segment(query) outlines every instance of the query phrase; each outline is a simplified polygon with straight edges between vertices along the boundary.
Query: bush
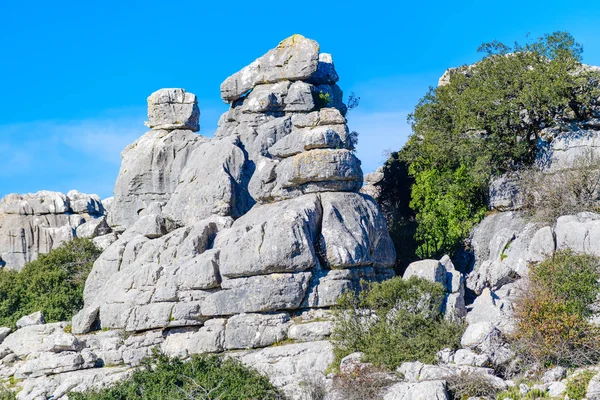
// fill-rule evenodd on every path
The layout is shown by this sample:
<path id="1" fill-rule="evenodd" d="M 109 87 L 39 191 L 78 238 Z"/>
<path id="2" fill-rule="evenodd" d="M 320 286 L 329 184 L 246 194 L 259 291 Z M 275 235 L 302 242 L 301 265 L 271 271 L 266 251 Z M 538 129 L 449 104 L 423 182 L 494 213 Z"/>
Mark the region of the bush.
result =
<path id="1" fill-rule="evenodd" d="M 340 299 L 336 314 L 336 321 L 333 335 L 335 356 L 338 361 L 348 354 L 359 351 L 364 353 L 366 361 L 392 369 L 397 368 L 402 362 L 418 360 L 425 363 L 433 363 L 437 352 L 444 348 L 459 348 L 463 329 L 462 325 L 444 320 L 440 309 L 444 298 L 444 289 L 441 284 L 431 282 L 414 276 L 408 280 L 397 277 L 381 283 L 365 284 L 364 290 L 357 296 L 353 293 L 347 293 Z"/>
<path id="2" fill-rule="evenodd" d="M 554 256 L 538 264 L 530 265 L 529 286 L 515 302 L 516 329 L 513 340 L 517 350 L 523 358 L 540 365 L 561 365 L 569 367 L 575 367 L 592 364 L 600 361 L 600 328 L 589 323 L 588 319 L 592 314 L 591 308 L 600 293 L 599 259 L 595 256 L 576 254 L 568 250 L 556 252 Z"/>
<path id="3" fill-rule="evenodd" d="M 534 218 L 547 224 L 554 224 L 559 216 L 574 214 L 584 211 L 598 211 L 600 204 L 600 159 L 591 152 L 583 154 L 580 158 L 574 160 L 571 168 L 551 173 L 534 168 L 521 172 L 520 189 L 525 199 L 525 206 L 534 217 Z"/>
<path id="4" fill-rule="evenodd" d="M 496 400 L 533 400 L 541 398 L 548 398 L 549 394 L 546 392 L 539 389 L 533 389 L 529 390 L 526 394 L 522 394 L 518 386 L 514 386 L 506 391 L 500 393 L 496 395 Z"/>
<path id="5" fill-rule="evenodd" d="M 61 245 L 48 254 L 40 255 L 38 259 L 29 263 L 19 272 L 8 270 L 0 270 L 0 326 L 8 326 L 13 327 L 19 318 L 37 311 L 42 311 L 47 322 L 52 322 L 68 320 L 83 307 L 83 291 L 86 279 L 92 267 L 93 263 L 102 252 L 88 239 L 75 239 Z"/>
<path id="6" fill-rule="evenodd" d="M 1 386 L 0 387 L 0 400 L 16 400 L 16 394 L 13 392 Z"/>
<path id="7" fill-rule="evenodd" d="M 214 355 L 197 355 L 185 362 L 178 358 L 170 358 L 164 355 L 155 353 L 153 357 L 144 360 L 141 368 L 135 371 L 130 379 L 110 388 L 82 393 L 69 393 L 69 399 L 76 400 L 183 400 L 191 399 L 202 400 L 237 400 L 241 399 L 254 400 L 268 400 L 283 399 L 281 393 L 271 384 L 267 378 L 256 371 L 243 366 L 239 361 Z"/>
<path id="8" fill-rule="evenodd" d="M 383 391 L 396 382 L 389 374 L 381 371 L 373 367 L 366 368 L 358 368 L 351 372 L 345 372 L 336 375 L 333 380 L 333 387 L 338 398 L 346 400 L 369 400 L 382 398 Z"/>
<path id="9" fill-rule="evenodd" d="M 450 375 L 446 378 L 449 391 L 452 393 L 452 398 L 459 400 L 483 396 L 489 396 L 498 392 L 497 388 L 494 384 L 489 375 L 483 373 L 468 371 L 461 371 Z"/>
<path id="10" fill-rule="evenodd" d="M 590 380 L 594 377 L 596 373 L 591 371 L 584 371 L 573 376 L 567 381 L 566 393 L 569 399 L 574 400 L 580 400 L 585 398 L 587 394 L 587 391 Z"/>
<path id="11" fill-rule="evenodd" d="M 418 253 L 419 257 L 432 257 L 451 252 L 461 245 L 470 228 L 481 219 L 486 208 L 489 178 L 533 164 L 536 155 L 537 143 L 543 129 L 569 120 L 590 118 L 600 95 L 600 73 L 581 68 L 581 48 L 568 33 L 556 32 L 523 46 L 517 44 L 512 48 L 497 42 L 483 44 L 480 50 L 488 54 L 475 64 L 450 70 L 446 76 L 447 83 L 431 89 L 419 102 L 409 117 L 413 133 L 400 152 L 400 158 L 406 162 L 410 173 L 416 180 L 412 187 L 412 206 L 418 225 L 415 236 L 419 244 Z"/>

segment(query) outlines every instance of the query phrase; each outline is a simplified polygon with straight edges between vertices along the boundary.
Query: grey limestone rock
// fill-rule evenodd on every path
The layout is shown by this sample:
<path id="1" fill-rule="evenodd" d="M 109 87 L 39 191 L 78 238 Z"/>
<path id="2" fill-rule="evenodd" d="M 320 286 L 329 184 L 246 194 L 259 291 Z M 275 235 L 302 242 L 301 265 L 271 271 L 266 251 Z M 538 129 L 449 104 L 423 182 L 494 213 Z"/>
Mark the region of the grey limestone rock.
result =
<path id="1" fill-rule="evenodd" d="M 109 215 L 109 224 L 116 232 L 121 232 L 133 225 L 143 211 L 153 203 L 159 203 L 166 204 L 181 181 L 181 176 L 193 150 L 207 140 L 189 130 L 152 130 L 145 134 L 132 144 L 126 147 L 121 154 L 122 160 L 121 168 L 115 184 L 112 211 Z"/>
<path id="2" fill-rule="evenodd" d="M 256 369 L 260 372 L 267 375 L 275 386 L 282 388 L 285 394 L 292 399 L 301 399 L 303 391 L 301 389 L 302 382 L 312 376 L 323 376 L 326 369 L 334 361 L 333 346 L 329 341 L 318 341 L 305 343 L 289 344 L 251 351 L 238 355 L 241 362 Z"/>
<path id="3" fill-rule="evenodd" d="M 307 83 L 301 81 L 297 81 L 292 83 L 285 99 L 285 105 L 284 110 L 287 112 L 309 112 L 315 108 L 313 97 L 313 86 Z"/>
<path id="4" fill-rule="evenodd" d="M 600 214 L 587 212 L 574 215 L 559 217 L 556 223 L 555 229 L 557 249 L 570 249 L 575 252 L 592 254 L 596 255 L 600 255 L 600 247 L 596 245 L 600 237 Z"/>
<path id="5" fill-rule="evenodd" d="M 53 375 L 70 371 L 80 370 L 94 367 L 97 359 L 94 353 L 88 351 L 80 353 L 74 352 L 64 352 L 59 354 L 48 352 L 43 352 L 38 354 L 33 358 L 28 358 L 26 362 L 18 369 L 14 376 L 18 379 L 29 378 L 33 378 L 46 375 Z"/>
<path id="6" fill-rule="evenodd" d="M 12 330 L 10 328 L 6 327 L 0 327 L 0 344 L 3 342 L 6 337 L 10 334 Z"/>
<path id="7" fill-rule="evenodd" d="M 310 78 L 318 69 L 319 57 L 319 46 L 315 41 L 307 39 L 300 35 L 294 35 L 280 43 L 277 47 L 253 62 L 242 70 L 226 79 L 221 85 L 221 97 L 227 101 L 236 100 L 259 83 L 272 83 L 284 80 L 301 80 Z"/>
<path id="8" fill-rule="evenodd" d="M 336 181 L 349 182 L 355 185 L 352 186 L 353 191 L 358 191 L 362 183 L 363 178 L 359 160 L 355 157 L 353 153 L 347 150 L 320 149 L 310 150 L 282 160 L 276 168 L 277 178 L 277 183 L 283 188 L 288 188 L 309 183 L 318 183 L 330 181 Z"/>
<path id="9" fill-rule="evenodd" d="M 91 219 L 76 228 L 75 233 L 76 237 L 83 238 L 94 238 L 102 236 L 109 234 L 111 230 L 107 223 L 105 215 L 100 217 Z"/>
<path id="10" fill-rule="evenodd" d="M 17 329 L 19 329 L 28 326 L 45 324 L 45 320 L 43 315 L 41 311 L 37 311 L 37 312 L 24 316 L 17 320 L 16 325 Z"/>
<path id="11" fill-rule="evenodd" d="M 27 356 L 32 353 L 48 352 L 77 351 L 81 349 L 81 343 L 74 335 L 64 332 L 64 328 L 68 325 L 65 322 L 39 325 L 32 325 L 21 328 L 7 336 L 3 341 L 2 345 L 8 348 L 19 357 Z"/>
<path id="12" fill-rule="evenodd" d="M 590 381 L 588 385 L 586 397 L 589 400 L 600 400 L 600 374 L 596 374 Z"/>
<path id="13" fill-rule="evenodd" d="M 190 225 L 214 214 L 224 216 L 239 216 L 245 213 L 252 205 L 244 186 L 247 178 L 244 167 L 246 160 L 244 153 L 236 144 L 236 140 L 226 139 L 216 140 L 200 145 L 190 154 L 187 167 L 183 169 L 179 177 L 179 181 L 171 196 L 163 210 L 164 214 L 170 217 L 180 225 Z"/>
<path id="14" fill-rule="evenodd" d="M 276 343 L 281 342 L 287 338 L 287 332 L 290 321 L 289 313 L 277 313 L 275 314 L 238 314 L 228 319 L 225 332 L 225 341 L 224 348 L 229 350 L 238 349 L 246 349 L 266 347 Z"/>
<path id="15" fill-rule="evenodd" d="M 269 148 L 269 153 L 276 157 L 283 158 L 287 158 L 306 151 L 319 148 L 332 149 L 340 149 L 345 146 L 342 139 L 336 130 L 329 126 L 318 126 L 313 128 L 294 129 L 291 133 L 280 140 Z"/>
<path id="16" fill-rule="evenodd" d="M 39 254 L 46 254 L 63 243 L 72 239 L 77 236 L 77 229 L 82 225 L 86 225 L 86 221 L 90 222 L 89 226 L 93 225 L 95 221 L 102 220 L 104 211 L 98 196 L 83 194 L 73 190 L 67 195 L 57 192 L 41 191 L 33 194 L 11 194 L 0 200 L 0 267 L 19 270 L 28 262 L 35 260 Z M 84 237 L 103 234 L 106 230 L 101 228 L 97 230 L 85 228 L 79 229 Z"/>
<path id="17" fill-rule="evenodd" d="M 543 382 L 548 384 L 554 382 L 559 381 L 565 378 L 567 374 L 567 372 L 566 368 L 559 366 L 552 368 L 544 373 L 542 380 Z"/>
<path id="18" fill-rule="evenodd" d="M 316 195 L 306 195 L 291 200 L 263 205 L 258 205 L 234 223 L 231 229 L 225 231 L 216 238 L 215 247 L 221 249 L 220 262 L 220 272 L 223 276 L 231 278 L 264 274 L 275 272 L 295 272 L 307 270 L 315 265 L 315 253 L 314 244 L 317 238 L 317 230 L 322 214 L 320 202 Z"/>
<path id="19" fill-rule="evenodd" d="M 319 61 L 317 71 L 310 77 L 309 81 L 314 84 L 318 85 L 321 84 L 334 84 L 340 79 L 336 71 L 331 54 L 325 53 L 319 53 Z"/>
<path id="20" fill-rule="evenodd" d="M 313 322 L 295 323 L 289 327 L 287 335 L 289 339 L 300 342 L 309 342 L 327 339 L 333 333 L 333 321 L 317 321 Z"/>
<path id="21" fill-rule="evenodd" d="M 403 276 L 403 279 L 407 280 L 413 276 L 425 279 L 431 282 L 438 283 L 446 284 L 446 273 L 445 269 L 442 265 L 438 260 L 424 260 L 411 263 L 407 268 Z"/>
<path id="22" fill-rule="evenodd" d="M 170 331 L 161 346 L 162 351 L 171 356 L 177 356 L 186 357 L 193 354 L 210 353 L 220 352 L 224 350 L 226 320 L 217 318 L 206 321 L 202 327 L 198 329 L 193 328 L 175 329 Z"/>
<path id="23" fill-rule="evenodd" d="M 277 311 L 295 309 L 299 307 L 305 296 L 311 276 L 311 272 L 301 272 L 297 273 L 280 273 L 243 278 L 227 279 L 221 283 L 222 290 L 210 294 L 202 304 L 202 313 L 207 316 L 220 316 L 244 313 Z"/>
<path id="24" fill-rule="evenodd" d="M 167 130 L 184 129 L 190 130 L 195 132 L 199 130 L 199 125 L 200 111 L 197 104 L 197 100 L 195 95 L 177 87 L 170 89 L 161 89 L 151 94 L 148 98 L 148 117 L 149 121 L 145 124 L 152 129 L 163 129 Z"/>
<path id="25" fill-rule="evenodd" d="M 386 222 L 377 205 L 371 198 L 360 194 L 352 193 L 321 193 L 320 197 L 323 211 L 323 220 L 321 226 L 321 235 L 319 239 L 319 248 L 322 260 L 328 267 L 343 268 L 371 265 L 378 267 L 393 267 L 396 257 L 395 250 L 388 233 Z"/>
<path id="26" fill-rule="evenodd" d="M 489 193 L 489 206 L 492 210 L 503 211 L 519 210 L 524 207 L 525 198 L 519 187 L 519 179 L 518 175 L 503 175 L 494 179 L 490 182 Z"/>
<path id="27" fill-rule="evenodd" d="M 446 386 L 446 382 L 442 380 L 434 380 L 432 381 L 413 383 L 396 383 L 387 389 L 383 397 L 384 400 L 446 400 L 450 399 Z"/>
<path id="28" fill-rule="evenodd" d="M 85 194 L 80 192 L 76 190 L 72 190 L 67 193 L 66 197 L 68 198 L 69 206 L 72 212 L 78 214 L 88 214 L 96 216 L 100 216 L 105 214 L 105 210 L 102 202 L 98 196 L 94 194 Z"/>
<path id="29" fill-rule="evenodd" d="M 99 309 L 98 307 L 88 307 L 79 311 L 72 319 L 72 334 L 84 334 L 90 332 L 94 326 L 97 321 Z"/>

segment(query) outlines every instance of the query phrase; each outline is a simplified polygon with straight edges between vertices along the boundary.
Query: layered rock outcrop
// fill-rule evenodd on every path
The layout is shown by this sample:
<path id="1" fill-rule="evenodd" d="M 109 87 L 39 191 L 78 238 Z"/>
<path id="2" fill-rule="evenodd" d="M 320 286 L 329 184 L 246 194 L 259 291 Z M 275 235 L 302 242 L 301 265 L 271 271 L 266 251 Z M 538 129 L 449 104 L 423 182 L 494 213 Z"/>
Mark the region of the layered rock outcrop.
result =
<path id="1" fill-rule="evenodd" d="M 39 254 L 46 254 L 64 242 L 77 237 L 91 238 L 109 234 L 111 230 L 106 222 L 104 207 L 98 195 L 87 195 L 74 190 L 66 194 L 55 192 L 43 191 L 33 194 L 9 194 L 0 200 L 0 267 L 19 270 L 28 262 L 37 259 Z"/>
<path id="2" fill-rule="evenodd" d="M 199 136 L 199 112 L 195 95 L 180 89 L 161 89 L 148 97 L 148 126 L 152 129 L 122 151 L 122 165 L 115 187 L 108 222 L 117 235 L 95 263 L 84 288 L 85 308 L 72 319 L 72 333 L 64 333 L 64 324 L 37 325 L 17 330 L 4 340 L 5 356 L 13 359 L 0 369 L 3 375 L 23 377 L 19 399 L 47 396 L 61 397 L 68 390 L 107 385 L 122 377 L 156 346 L 168 354 L 187 357 L 194 353 L 235 351 L 234 356 L 268 374 L 275 383 L 297 398 L 299 383 L 308 375 L 323 372 L 333 359 L 332 345 L 324 340 L 331 334 L 332 324 L 328 310 L 344 291 L 359 290 L 360 280 L 377 281 L 392 277 L 395 252 L 382 214 L 373 198 L 358 192 L 364 181 L 359 161 L 351 150 L 342 95 L 331 56 L 319 53 L 319 44 L 296 34 L 221 84 L 222 97 L 231 107 L 221 118 L 215 138 Z M 23 343 L 30 343 L 29 354 L 21 354 Z M 296 343 L 268 348 L 287 339 Z M 126 368 L 94 368 L 105 365 L 122 365 Z"/>
<path id="3" fill-rule="evenodd" d="M 391 276 L 395 253 L 382 215 L 372 198 L 357 193 L 362 183 L 361 163 L 348 148 L 346 122 L 337 79 L 330 56 L 319 56 L 319 46 L 313 41 L 296 35 L 222 83 L 222 97 L 232 105 L 221 119 L 219 129 L 212 140 L 192 133 L 197 127 L 179 121 L 197 121 L 193 100 L 173 112 L 170 104 L 157 106 L 172 99 L 196 99 L 194 95 L 178 89 L 164 89 L 148 97 L 150 126 L 155 127 L 123 152 L 123 165 L 116 185 L 110 223 L 118 231 L 125 229 L 119 239 L 97 261 L 86 285 L 86 310 L 97 309 L 100 326 L 135 331 L 172 327 L 198 326 L 215 317 L 227 317 L 242 313 L 289 312 L 300 309 L 332 306 L 342 292 L 356 287 L 360 279 L 377 280 Z M 330 104 L 318 104 L 323 93 L 334 93 Z"/>

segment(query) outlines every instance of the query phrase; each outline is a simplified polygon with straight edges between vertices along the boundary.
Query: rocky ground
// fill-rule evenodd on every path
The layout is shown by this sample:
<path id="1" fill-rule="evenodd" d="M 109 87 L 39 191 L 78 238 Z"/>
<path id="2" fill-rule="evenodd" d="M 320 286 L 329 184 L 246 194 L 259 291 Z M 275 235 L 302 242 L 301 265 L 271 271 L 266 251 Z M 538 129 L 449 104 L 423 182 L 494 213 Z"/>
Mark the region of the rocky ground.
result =
<path id="1" fill-rule="evenodd" d="M 321 386 L 330 400 L 344 398 L 327 370 L 335 358 L 329 338 L 334 327 L 330 310 L 344 291 L 359 289 L 360 280 L 381 281 L 394 276 L 395 253 L 384 218 L 375 200 L 382 171 L 363 176 L 345 120 L 346 109 L 331 56 L 321 52 L 317 43 L 296 34 L 223 82 L 220 96 L 230 105 L 213 139 L 198 135 L 200 113 L 195 95 L 182 89 L 161 89 L 148 97 L 148 132 L 124 150 L 113 199 L 103 202 L 92 194 L 40 192 L 34 195 L 9 195 L 0 202 L 0 254 L 6 267 L 16 269 L 72 237 L 92 237 L 104 249 L 85 284 L 85 308 L 70 321 L 46 324 L 39 313 L 20 319 L 15 330 L 0 328 L 0 375 L 21 399 L 63 399 L 67 392 L 105 387 L 125 378 L 155 347 L 170 355 L 185 357 L 199 353 L 225 353 L 263 372 L 292 399 L 309 399 L 311 390 Z M 522 210 L 523 200 L 513 177 L 501 177 L 492 185 L 490 206 L 495 211 L 481 222 L 470 238 L 472 252 L 459 259 L 424 260 L 410 265 L 403 277 L 418 276 L 445 286 L 444 318 L 467 323 L 459 351 L 441 350 L 436 366 L 413 362 L 403 363 L 395 373 L 372 372 L 356 353 L 345 358 L 339 367 L 342 373 L 361 371 L 384 382 L 383 399 L 450 399 L 449 388 L 456 377 L 468 375 L 503 390 L 518 384 L 497 373 L 507 367 L 514 355 L 504 338 L 514 330 L 513 303 L 527 276 L 528 265 L 564 248 L 600 255 L 600 214 L 562 215 L 555 224 L 545 225 L 529 220 Z M 555 134 L 544 150 L 543 164 L 550 172 L 565 168 L 582 148 L 597 150 L 599 124 L 593 121 Z M 567 370 L 556 368 L 546 371 L 539 386 L 518 386 L 522 394 L 536 388 L 553 397 L 564 398 Z M 588 399 L 600 398 L 600 374 L 589 383 Z"/>

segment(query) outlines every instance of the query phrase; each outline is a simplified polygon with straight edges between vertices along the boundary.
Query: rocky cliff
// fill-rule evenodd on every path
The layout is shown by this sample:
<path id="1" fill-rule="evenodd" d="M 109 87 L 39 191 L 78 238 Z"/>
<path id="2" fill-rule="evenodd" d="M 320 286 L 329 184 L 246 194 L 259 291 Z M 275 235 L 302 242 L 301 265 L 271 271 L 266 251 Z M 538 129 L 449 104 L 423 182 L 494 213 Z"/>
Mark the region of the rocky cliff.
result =
<path id="1" fill-rule="evenodd" d="M 95 240 L 97 244 L 104 248 L 111 239 L 111 230 L 106 222 L 105 209 L 99 197 L 95 195 L 88 195 L 74 190 L 65 195 L 57 192 L 41 191 L 37 193 L 24 195 L 10 194 L 0 200 L 0 267 L 4 268 L 20 270 L 27 262 L 35 260 L 39 254 L 46 254 L 64 242 L 76 237 L 91 238 L 102 237 Z"/>
<path id="2" fill-rule="evenodd" d="M 331 344 L 324 340 L 332 331 L 328 310 L 345 290 L 359 290 L 359 281 L 377 281 L 392 277 L 395 252 L 382 214 L 372 197 L 358 193 L 364 179 L 359 160 L 355 157 L 344 114 L 346 109 L 331 56 L 320 52 L 318 43 L 296 34 L 222 83 L 221 96 L 231 107 L 219 120 L 219 128 L 212 140 L 198 134 L 200 113 L 195 95 L 180 89 L 161 89 L 148 97 L 148 127 L 152 129 L 122 151 L 122 162 L 107 223 L 118 234 L 95 263 L 85 285 L 85 308 L 72 319 L 72 333 L 65 332 L 66 323 L 28 325 L 8 335 L 1 344 L 0 376 L 21 379 L 19 399 L 60 398 L 68 391 L 104 386 L 120 379 L 156 346 L 168 354 L 187 356 L 194 353 L 234 351 L 233 355 L 263 371 L 292 397 L 298 396 L 298 384 L 306 374 L 322 373 L 332 360 Z M 63 214 L 70 210 L 66 200 L 51 209 Z M 268 346 L 288 340 L 297 343 L 273 347 Z M 11 201 L 3 210 L 18 210 Z"/>

